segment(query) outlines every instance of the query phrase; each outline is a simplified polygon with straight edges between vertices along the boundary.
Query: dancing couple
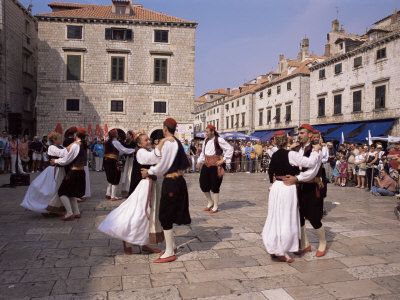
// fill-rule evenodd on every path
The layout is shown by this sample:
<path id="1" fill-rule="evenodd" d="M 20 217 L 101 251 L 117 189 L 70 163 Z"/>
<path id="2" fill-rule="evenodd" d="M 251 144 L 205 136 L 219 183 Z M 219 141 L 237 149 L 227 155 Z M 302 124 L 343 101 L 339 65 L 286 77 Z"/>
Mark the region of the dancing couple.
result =
<path id="1" fill-rule="evenodd" d="M 189 166 L 189 162 L 180 141 L 174 135 L 178 123 L 173 118 L 167 118 L 163 124 L 163 133 L 165 138 L 152 150 L 149 138 L 146 134 L 140 134 L 137 138 L 138 148 L 135 161 L 132 171 L 132 178 L 136 176 L 141 178 L 133 193 L 117 208 L 112 211 L 99 226 L 99 230 L 123 241 L 125 254 L 132 253 L 131 245 L 140 245 L 142 252 L 161 253 L 159 249 L 150 247 L 150 244 L 156 244 L 165 239 L 166 249 L 154 263 L 166 263 L 176 260 L 176 247 L 173 234 L 173 224 L 182 225 L 187 225 L 191 223 L 189 208 L 187 185 L 183 176 L 184 172 Z"/>
<path id="2" fill-rule="evenodd" d="M 322 157 L 320 144 L 311 145 L 311 141 L 316 131 L 308 123 L 299 127 L 299 140 L 301 147 L 298 152 L 288 150 L 288 137 L 284 131 L 275 132 L 274 140 L 278 150 L 272 156 L 268 173 L 272 184 L 269 195 L 267 220 L 262 232 L 263 243 L 271 257 L 280 261 L 290 263 L 294 261 L 289 252 L 301 255 L 312 250 L 308 241 L 305 229 L 305 219 L 309 220 L 313 227 L 317 230 L 319 238 L 319 246 L 315 256 L 320 257 L 325 255 L 327 250 L 326 245 L 325 231 L 321 222 L 323 214 L 323 199 L 326 194 L 326 185 L 321 168 Z"/>

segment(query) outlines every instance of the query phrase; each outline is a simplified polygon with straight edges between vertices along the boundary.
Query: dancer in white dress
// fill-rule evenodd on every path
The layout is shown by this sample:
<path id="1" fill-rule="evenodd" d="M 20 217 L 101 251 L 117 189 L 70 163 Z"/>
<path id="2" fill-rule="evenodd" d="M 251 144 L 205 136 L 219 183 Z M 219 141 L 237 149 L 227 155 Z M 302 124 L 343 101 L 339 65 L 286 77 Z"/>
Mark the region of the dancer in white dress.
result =
<path id="1" fill-rule="evenodd" d="M 134 191 L 121 205 L 110 213 L 99 226 L 98 229 L 106 234 L 123 241 L 125 254 L 132 254 L 132 248 L 127 244 L 140 245 L 142 251 L 153 253 L 159 253 L 160 249 L 151 248 L 148 243 L 157 243 L 163 241 L 162 228 L 158 219 L 160 192 L 157 186 L 155 177 L 150 176 L 149 178 L 141 179 Z M 164 141 L 160 142 L 156 149 L 151 151 L 149 150 L 151 145 L 149 138 L 146 134 L 142 134 L 137 137 L 139 149 L 135 154 L 136 158 L 133 170 L 135 176 L 141 176 L 141 168 L 147 168 L 158 163 L 161 159 L 160 154 Z"/>
<path id="2" fill-rule="evenodd" d="M 48 166 L 38 177 L 33 180 L 29 187 L 21 204 L 22 207 L 38 213 L 49 213 L 49 207 L 54 208 L 55 203 L 61 203 L 58 199 L 58 189 L 65 175 L 65 171 L 63 167 L 55 166 Z M 61 147 L 61 135 L 55 132 L 49 134 L 49 140 L 52 144 L 48 149 L 47 155 L 53 159 L 65 157 L 68 153 L 67 148 Z M 58 208 L 61 205 L 57 205 Z"/>
<path id="3" fill-rule="evenodd" d="M 294 252 L 298 250 L 299 246 L 299 238 L 300 226 L 298 204 L 296 185 L 285 185 L 282 180 L 288 175 L 296 175 L 300 173 L 299 167 L 307 168 L 311 168 L 321 160 L 320 152 L 318 146 L 316 146 L 310 157 L 303 156 L 297 152 L 286 150 L 287 142 L 287 137 L 285 131 L 278 131 L 274 137 L 276 144 L 279 149 L 272 156 L 268 171 L 271 183 L 273 182 L 269 195 L 268 206 L 268 213 L 266 222 L 262 232 L 263 241 L 268 253 L 273 257 L 280 261 L 290 263 L 294 261 L 288 254 L 288 252 Z"/>

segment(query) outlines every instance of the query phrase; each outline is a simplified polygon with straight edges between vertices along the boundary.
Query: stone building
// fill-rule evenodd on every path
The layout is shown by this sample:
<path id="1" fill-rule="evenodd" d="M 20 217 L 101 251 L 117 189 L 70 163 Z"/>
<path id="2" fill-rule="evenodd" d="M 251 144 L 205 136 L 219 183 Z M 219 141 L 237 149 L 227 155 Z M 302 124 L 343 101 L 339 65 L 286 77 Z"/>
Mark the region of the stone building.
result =
<path id="1" fill-rule="evenodd" d="M 327 139 L 341 140 L 342 131 L 346 141 L 360 142 L 365 141 L 369 129 L 372 136 L 377 136 L 390 134 L 395 135 L 400 135 L 400 131 L 398 119 L 400 115 L 400 104 L 398 96 L 400 92 L 400 13 L 397 12 L 375 23 L 369 31 L 361 37 L 347 36 L 339 36 L 333 43 L 340 46 L 335 53 L 326 60 L 311 66 L 310 105 L 310 123 L 315 124 L 325 124 L 317 127 L 326 135 Z"/>
<path id="2" fill-rule="evenodd" d="M 174 117 L 182 125 L 193 126 L 195 38 L 196 23 L 149 10 L 128 0 L 110 0 L 110 6 L 68 3 L 49 3 L 53 12 L 37 15 L 39 32 L 39 60 L 37 110 L 38 132 L 45 133 L 55 128 L 56 124 L 60 123 L 64 129 L 74 124 L 103 131 L 116 127 L 126 130 L 131 129 L 143 129 L 150 132 L 161 126 L 164 119 L 169 116 Z"/>
<path id="3" fill-rule="evenodd" d="M 5 130 L 13 134 L 27 134 L 31 135 L 35 134 L 35 117 L 36 80 L 37 58 L 37 22 L 28 10 L 17 0 L 0 1 L 0 130 Z"/>

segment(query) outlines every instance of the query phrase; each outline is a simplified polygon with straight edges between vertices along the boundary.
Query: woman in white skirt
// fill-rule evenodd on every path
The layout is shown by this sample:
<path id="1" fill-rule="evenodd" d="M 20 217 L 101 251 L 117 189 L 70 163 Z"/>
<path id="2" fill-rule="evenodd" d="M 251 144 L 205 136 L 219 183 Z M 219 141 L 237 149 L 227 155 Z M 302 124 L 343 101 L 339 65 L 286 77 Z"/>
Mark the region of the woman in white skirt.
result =
<path id="1" fill-rule="evenodd" d="M 60 209 L 61 203 L 58 199 L 58 189 L 65 175 L 64 167 L 54 166 L 48 166 L 40 175 L 33 180 L 29 187 L 21 204 L 21 206 L 32 211 L 44 214 L 51 212 L 55 212 Z M 51 158 L 60 158 L 65 156 L 68 154 L 68 150 L 62 146 L 61 135 L 55 132 L 53 132 L 48 135 L 49 140 L 52 144 L 48 149 L 47 155 Z"/>
<path id="2" fill-rule="evenodd" d="M 300 230 L 299 215 L 296 185 L 285 185 L 282 180 L 287 175 L 292 175 L 294 176 L 299 174 L 299 167 L 310 168 L 316 165 L 320 159 L 320 154 L 317 147 L 313 152 L 309 158 L 301 155 L 297 152 L 286 150 L 288 139 L 284 131 L 279 131 L 274 134 L 275 143 L 279 149 L 272 156 L 268 172 L 271 184 L 273 183 L 270 189 L 268 204 L 268 212 L 267 219 L 262 232 L 263 241 L 267 251 L 272 257 L 282 262 L 286 262 L 290 263 L 294 261 L 287 253 L 299 251 L 299 234 Z"/>
<path id="3" fill-rule="evenodd" d="M 162 228 L 158 219 L 160 192 L 159 185 L 156 178 L 146 178 L 141 180 L 131 195 L 117 208 L 112 211 L 103 221 L 99 226 L 98 229 L 106 234 L 123 241 L 125 254 L 132 254 L 132 248 L 129 244 L 141 246 L 141 251 L 153 253 L 159 253 L 160 249 L 151 248 L 148 244 L 155 244 L 163 241 Z M 158 163 L 161 159 L 160 155 L 163 141 L 159 143 L 156 149 L 151 151 L 149 150 L 151 145 L 149 137 L 145 134 L 141 134 L 137 137 L 139 149 L 135 154 L 136 158 L 131 175 L 141 177 L 141 168 L 147 168 Z M 161 177 L 158 181 L 163 181 Z"/>

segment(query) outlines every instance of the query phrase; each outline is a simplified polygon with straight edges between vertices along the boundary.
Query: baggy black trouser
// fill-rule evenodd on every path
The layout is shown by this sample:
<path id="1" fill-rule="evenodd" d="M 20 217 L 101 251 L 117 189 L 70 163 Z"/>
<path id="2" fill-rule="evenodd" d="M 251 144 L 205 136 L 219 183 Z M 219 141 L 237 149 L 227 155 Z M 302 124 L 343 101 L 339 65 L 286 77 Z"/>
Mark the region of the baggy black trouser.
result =
<path id="1" fill-rule="evenodd" d="M 305 226 L 305 220 L 308 220 L 310 222 L 314 229 L 318 229 L 323 226 L 321 221 L 323 216 L 323 197 L 318 197 L 316 194 L 316 190 L 318 187 L 316 183 L 302 183 L 297 186 L 299 208 L 300 216 L 300 222 L 301 226 Z"/>
<path id="2" fill-rule="evenodd" d="M 201 170 L 199 181 L 202 192 L 207 193 L 209 192 L 218 193 L 220 192 L 220 187 L 222 183 L 223 177 L 219 177 L 218 174 L 218 167 L 216 166 L 212 166 L 208 167 L 204 164 Z"/>

